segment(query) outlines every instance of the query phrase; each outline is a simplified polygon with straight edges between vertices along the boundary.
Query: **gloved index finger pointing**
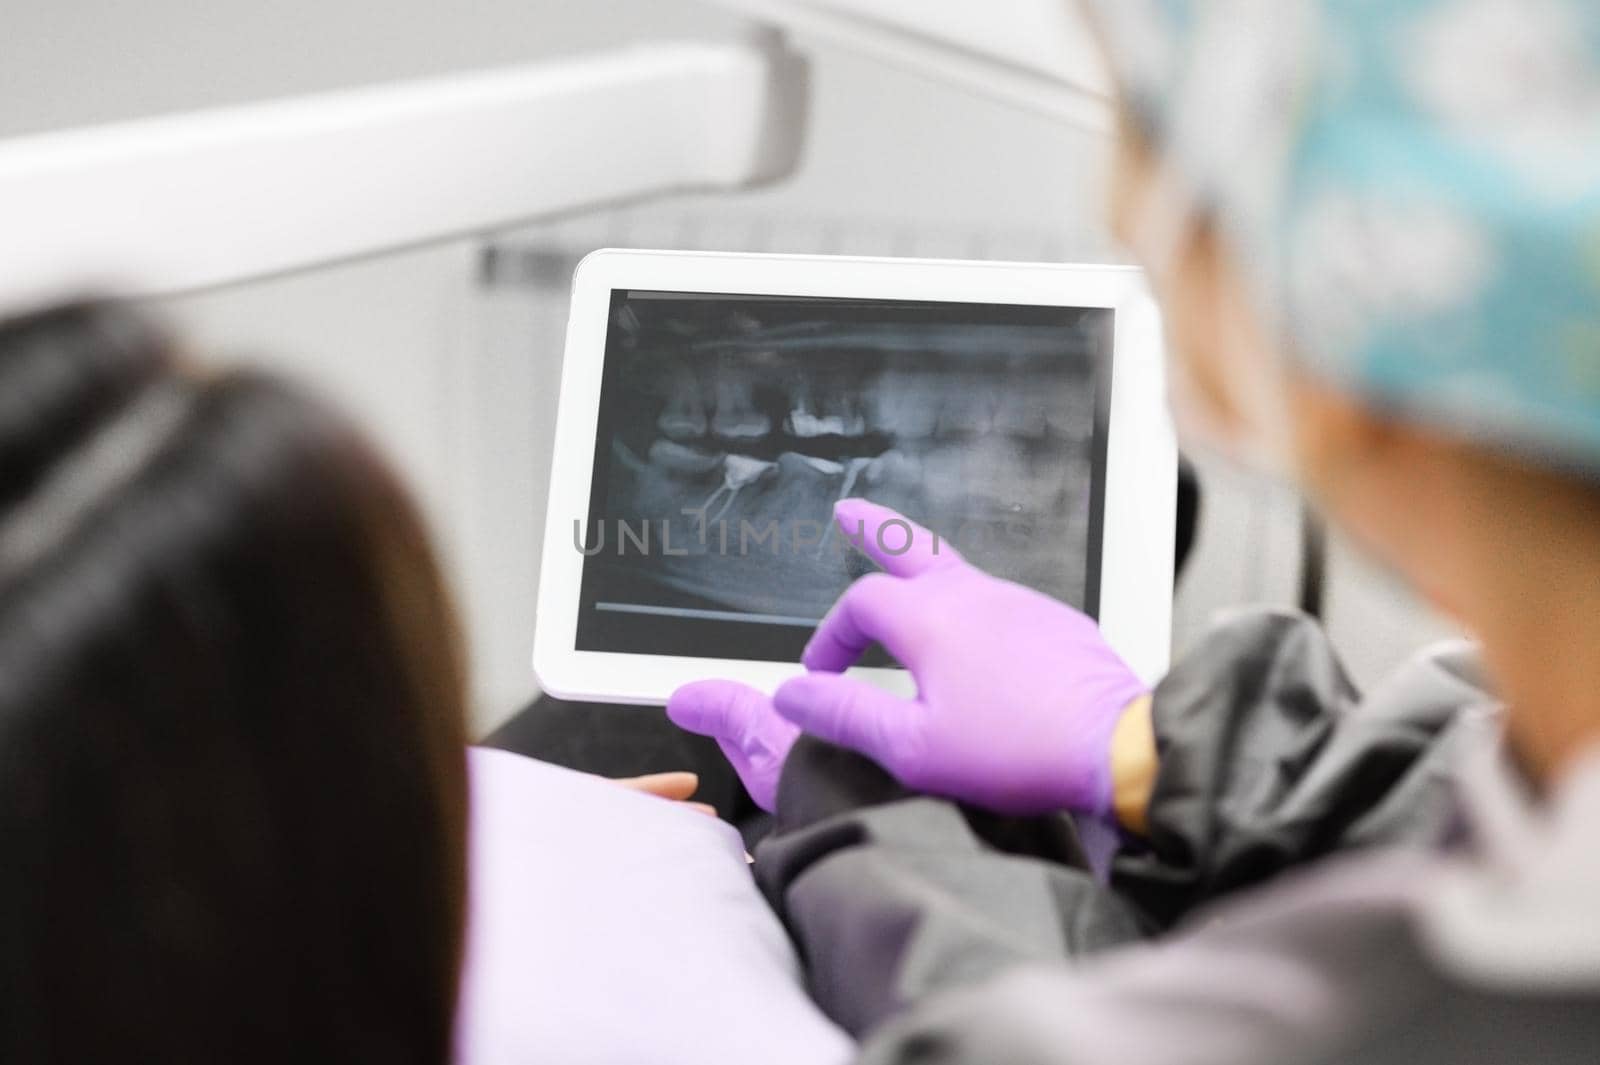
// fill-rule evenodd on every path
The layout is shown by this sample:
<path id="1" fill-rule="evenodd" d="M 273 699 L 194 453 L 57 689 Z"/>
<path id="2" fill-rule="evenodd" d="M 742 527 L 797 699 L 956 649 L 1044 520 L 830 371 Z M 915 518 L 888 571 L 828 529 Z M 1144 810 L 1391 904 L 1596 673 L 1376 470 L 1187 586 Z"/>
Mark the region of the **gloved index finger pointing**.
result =
<path id="1" fill-rule="evenodd" d="M 860 498 L 849 498 L 836 503 L 834 509 L 835 521 L 846 538 L 887 572 L 897 577 L 909 578 L 939 567 L 960 562 L 961 557 L 954 547 L 936 534 L 889 508 Z"/>
<path id="2" fill-rule="evenodd" d="M 886 574 L 868 574 L 851 585 L 822 620 L 802 653 L 801 661 L 807 670 L 817 672 L 841 672 L 853 665 L 874 642 L 881 643 L 890 653 L 907 665 L 908 644 L 907 617 L 915 611 L 915 587 Z"/>

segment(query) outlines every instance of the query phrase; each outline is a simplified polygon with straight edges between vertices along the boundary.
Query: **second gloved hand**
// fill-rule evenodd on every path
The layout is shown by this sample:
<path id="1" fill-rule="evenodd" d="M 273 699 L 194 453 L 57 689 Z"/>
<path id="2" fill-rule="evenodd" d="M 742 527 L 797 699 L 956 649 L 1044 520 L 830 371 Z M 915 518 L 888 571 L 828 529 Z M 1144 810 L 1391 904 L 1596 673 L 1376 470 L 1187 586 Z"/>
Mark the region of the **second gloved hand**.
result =
<path id="1" fill-rule="evenodd" d="M 769 696 L 747 685 L 725 680 L 707 680 L 685 684 L 672 693 L 666 708 L 668 717 L 682 729 L 715 738 L 753 800 L 764 810 L 774 812 L 778 782 L 786 759 L 801 730 L 778 714 Z"/>
<path id="2" fill-rule="evenodd" d="M 1110 739 L 1123 710 L 1149 690 L 1107 645 L 1092 618 L 1039 592 L 985 574 L 928 532 L 887 508 L 854 498 L 838 503 L 834 513 L 842 531 L 887 572 L 864 577 L 851 586 L 820 625 L 802 656 L 808 675 L 785 682 L 772 697 L 778 712 L 806 732 L 866 754 L 912 789 L 966 801 L 1001 813 L 1024 815 L 1066 810 L 1105 815 L 1111 807 Z M 876 641 L 912 673 L 919 694 L 906 700 L 842 672 Z"/>

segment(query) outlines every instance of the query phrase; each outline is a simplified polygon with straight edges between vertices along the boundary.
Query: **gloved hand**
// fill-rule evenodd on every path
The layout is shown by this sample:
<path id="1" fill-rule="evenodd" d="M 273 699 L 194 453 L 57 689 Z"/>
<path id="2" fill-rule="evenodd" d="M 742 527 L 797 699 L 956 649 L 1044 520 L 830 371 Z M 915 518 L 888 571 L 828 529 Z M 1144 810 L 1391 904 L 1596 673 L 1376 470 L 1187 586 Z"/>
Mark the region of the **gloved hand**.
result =
<path id="1" fill-rule="evenodd" d="M 682 729 L 715 738 L 756 804 L 769 813 L 775 810 L 777 787 L 785 760 L 801 730 L 777 713 L 769 696 L 747 685 L 725 680 L 706 680 L 683 685 L 672 694 L 667 705 L 667 716 Z"/>
<path id="2" fill-rule="evenodd" d="M 818 627 L 801 658 L 810 673 L 782 684 L 772 699 L 778 712 L 806 732 L 868 755 L 911 789 L 963 800 L 1001 813 L 1023 815 L 1065 810 L 1105 815 L 1111 807 L 1110 741 L 1121 713 L 1149 690 L 1107 645 L 1093 619 L 1032 589 L 987 575 L 964 560 L 951 546 L 887 508 L 857 498 L 838 503 L 834 515 L 843 532 L 887 572 L 865 576 L 850 587 Z M 859 679 L 840 675 L 876 641 L 911 672 L 919 692 L 915 700 L 898 697 Z"/>

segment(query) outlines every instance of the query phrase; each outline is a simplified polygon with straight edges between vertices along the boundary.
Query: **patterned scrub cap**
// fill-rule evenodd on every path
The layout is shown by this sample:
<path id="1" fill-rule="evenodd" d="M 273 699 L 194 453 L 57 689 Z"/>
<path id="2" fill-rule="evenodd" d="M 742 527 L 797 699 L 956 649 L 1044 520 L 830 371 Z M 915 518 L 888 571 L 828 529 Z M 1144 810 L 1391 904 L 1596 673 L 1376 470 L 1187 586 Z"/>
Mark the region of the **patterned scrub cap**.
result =
<path id="1" fill-rule="evenodd" d="M 1195 209 L 1205 212 L 1238 259 L 1263 311 L 1302 367 L 1400 415 L 1593 475 L 1600 469 L 1600 4 L 1587 0 L 1088 0 L 1104 32 L 1125 105 Z"/>

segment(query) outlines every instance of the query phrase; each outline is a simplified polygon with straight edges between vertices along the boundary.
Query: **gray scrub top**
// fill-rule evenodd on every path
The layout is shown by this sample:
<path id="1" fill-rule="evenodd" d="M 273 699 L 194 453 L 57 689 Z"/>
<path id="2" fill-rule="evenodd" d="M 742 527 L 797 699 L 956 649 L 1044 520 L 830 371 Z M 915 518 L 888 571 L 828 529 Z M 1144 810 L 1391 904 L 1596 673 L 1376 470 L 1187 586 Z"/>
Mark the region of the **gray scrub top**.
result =
<path id="1" fill-rule="evenodd" d="M 813 994 L 834 1019 L 862 1038 L 864 1064 L 1293 1063 L 1579 1063 L 1600 1062 L 1600 757 L 1585 759 L 1542 804 L 1531 803 L 1497 755 L 1497 708 L 1464 644 L 1422 657 L 1367 695 L 1355 691 L 1317 625 L 1291 614 L 1258 612 L 1233 617 L 1184 659 L 1155 693 L 1154 712 L 1161 763 L 1146 839 L 1124 845 L 1107 886 L 1089 874 L 1066 818 L 1005 819 L 905 791 L 865 759 L 806 739 L 795 749 L 780 789 L 778 832 L 757 850 L 757 875 L 805 955 Z"/>

